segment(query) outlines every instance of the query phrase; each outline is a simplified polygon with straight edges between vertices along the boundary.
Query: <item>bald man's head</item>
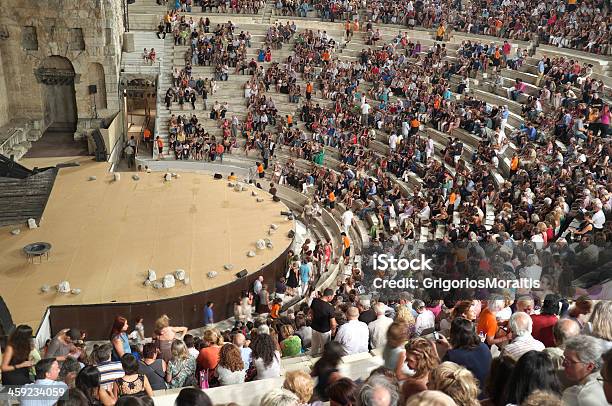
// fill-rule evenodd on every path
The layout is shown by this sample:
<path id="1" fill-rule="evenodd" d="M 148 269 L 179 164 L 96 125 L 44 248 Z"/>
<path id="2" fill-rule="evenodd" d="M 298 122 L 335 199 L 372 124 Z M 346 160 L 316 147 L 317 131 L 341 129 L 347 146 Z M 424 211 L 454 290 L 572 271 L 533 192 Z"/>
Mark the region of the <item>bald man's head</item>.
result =
<path id="1" fill-rule="evenodd" d="M 561 319 L 553 326 L 553 335 L 554 341 L 556 346 L 559 347 L 563 346 L 565 341 L 580 334 L 580 325 L 575 321 L 571 319 Z"/>

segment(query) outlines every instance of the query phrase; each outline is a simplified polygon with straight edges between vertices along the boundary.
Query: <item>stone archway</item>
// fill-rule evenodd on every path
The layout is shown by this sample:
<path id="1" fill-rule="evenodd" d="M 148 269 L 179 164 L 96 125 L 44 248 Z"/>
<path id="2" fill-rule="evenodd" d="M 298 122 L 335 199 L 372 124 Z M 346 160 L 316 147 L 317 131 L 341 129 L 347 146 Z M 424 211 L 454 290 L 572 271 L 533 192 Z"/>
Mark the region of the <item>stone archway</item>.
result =
<path id="1" fill-rule="evenodd" d="M 97 93 L 91 96 L 96 110 L 102 110 L 107 109 L 107 96 L 105 74 L 103 65 L 99 63 L 90 63 L 88 71 L 89 73 L 89 85 L 96 85 L 97 89 Z"/>
<path id="2" fill-rule="evenodd" d="M 76 94 L 74 85 L 75 81 L 75 72 L 72 63 L 66 58 L 59 56 L 50 56 L 43 61 L 35 72 L 36 77 L 38 82 L 43 85 L 43 89 L 42 93 L 44 101 L 44 121 L 47 131 L 54 132 L 74 133 L 77 125 L 77 115 Z"/>

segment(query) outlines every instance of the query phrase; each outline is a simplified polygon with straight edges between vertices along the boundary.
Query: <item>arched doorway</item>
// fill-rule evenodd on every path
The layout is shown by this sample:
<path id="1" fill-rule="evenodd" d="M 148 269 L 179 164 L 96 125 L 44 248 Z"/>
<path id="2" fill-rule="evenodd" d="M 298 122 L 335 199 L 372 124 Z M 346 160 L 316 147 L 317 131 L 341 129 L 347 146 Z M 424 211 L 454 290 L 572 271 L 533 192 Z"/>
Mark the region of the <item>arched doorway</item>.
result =
<path id="1" fill-rule="evenodd" d="M 75 72 L 71 62 L 66 58 L 59 56 L 52 56 L 45 59 L 35 72 L 36 77 L 39 83 L 43 84 L 42 94 L 44 102 L 44 122 L 48 132 L 57 132 L 74 133 L 77 125 L 77 112 L 76 97 L 74 85 Z"/>
<path id="2" fill-rule="evenodd" d="M 34 72 L 37 80 L 42 86 L 41 90 L 44 106 L 44 132 L 41 138 L 32 144 L 25 157 L 76 156 L 88 155 L 87 143 L 85 139 L 75 140 L 74 135 L 77 128 L 77 119 L 78 121 L 75 87 L 75 71 L 71 62 L 66 58 L 59 56 L 52 56 L 45 59 Z"/>

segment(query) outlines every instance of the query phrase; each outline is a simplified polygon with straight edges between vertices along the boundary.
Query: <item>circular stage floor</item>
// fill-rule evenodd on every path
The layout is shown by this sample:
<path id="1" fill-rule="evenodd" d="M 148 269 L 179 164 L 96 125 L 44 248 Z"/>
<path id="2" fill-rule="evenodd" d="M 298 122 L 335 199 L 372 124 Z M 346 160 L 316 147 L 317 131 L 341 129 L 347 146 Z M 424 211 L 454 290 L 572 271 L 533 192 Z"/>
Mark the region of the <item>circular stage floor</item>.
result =
<path id="1" fill-rule="evenodd" d="M 161 172 L 139 173 L 140 180 L 134 181 L 129 173 L 122 173 L 120 181 L 114 182 L 107 163 L 95 163 L 89 158 L 80 158 L 81 166 L 60 169 L 39 228 L 30 230 L 23 224 L 20 235 L 14 236 L 9 232 L 16 226 L 0 228 L 0 294 L 6 302 L 16 324 L 27 323 L 36 329 L 48 306 L 108 303 L 134 303 L 181 296 L 222 286 L 237 279 L 235 274 L 243 269 L 254 273 L 284 253 L 291 243 L 286 233 L 294 228 L 294 222 L 279 214 L 288 208 L 282 203 L 273 202 L 270 194 L 250 186 L 247 191 L 237 192 L 227 185 L 227 180 L 214 180 L 210 174 L 179 172 L 180 178 L 165 182 Z M 143 284 L 149 269 L 156 270 L 158 279 L 178 269 L 184 269 L 191 280 L 189 284 L 177 281 L 174 288 L 158 289 Z M 48 260 L 33 264 L 28 262 L 23 252 L 23 246 L 36 241 L 48 241 L 53 247 Z M 80 295 L 58 294 L 53 287 L 66 279 L 72 288 L 81 289 Z M 21 162 L 28 167 L 51 165 L 62 161 L 55 162 L 32 159 Z M 274 244 L 272 249 L 256 250 L 256 240 L 270 238 Z M 268 229 L 273 222 L 279 229 L 269 236 Z M 258 203 L 250 190 L 255 190 L 264 201 Z M 41 285 L 51 285 L 51 290 L 46 293 L 41 292 Z M 206 274 L 213 270 L 219 274 L 211 280 Z M 249 250 L 257 251 L 256 257 L 246 257 Z M 233 271 L 224 270 L 224 264 L 233 264 Z M 97 180 L 89 181 L 89 176 L 96 176 Z"/>

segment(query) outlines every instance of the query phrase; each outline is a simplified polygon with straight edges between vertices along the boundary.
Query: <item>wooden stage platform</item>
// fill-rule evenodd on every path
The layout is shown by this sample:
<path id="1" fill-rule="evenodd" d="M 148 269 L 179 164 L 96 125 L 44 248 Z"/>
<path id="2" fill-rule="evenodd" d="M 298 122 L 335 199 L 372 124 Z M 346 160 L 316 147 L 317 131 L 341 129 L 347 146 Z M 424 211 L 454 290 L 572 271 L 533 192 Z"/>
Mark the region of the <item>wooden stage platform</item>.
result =
<path id="1" fill-rule="evenodd" d="M 132 173 L 122 173 L 120 181 L 114 182 L 107 163 L 92 162 L 90 158 L 25 159 L 20 163 L 29 167 L 41 167 L 78 159 L 81 166 L 60 169 L 39 228 L 31 230 L 24 224 L 19 235 L 9 233 L 15 226 L 0 228 L 0 294 L 6 302 L 16 324 L 28 323 L 36 330 L 47 308 L 59 309 L 51 318 L 53 332 L 66 327 L 93 329 L 92 338 L 110 330 L 110 317 L 115 313 L 134 317 L 137 312 L 145 312 L 145 326 L 150 325 L 161 313 L 166 312 L 178 323 L 193 325 L 201 324 L 201 309 L 208 297 L 200 292 L 215 292 L 210 299 L 232 301 L 239 297 L 240 289 L 248 289 L 255 275 L 275 263 L 266 276 L 283 272 L 285 256 L 291 242 L 286 233 L 294 228 L 294 222 L 279 214 L 288 208 L 282 203 L 273 202 L 269 193 L 253 188 L 264 201 L 259 204 L 249 191 L 237 192 L 227 186 L 227 180 L 214 180 L 210 174 L 179 173 L 180 177 L 165 183 L 162 172 L 138 173 L 140 180 L 132 180 Z M 159 289 L 143 285 L 149 268 L 155 270 L 159 278 L 183 268 L 191 280 L 189 284 L 177 281 L 175 288 Z M 39 241 L 50 242 L 53 247 L 48 260 L 29 264 L 22 250 L 25 245 Z M 53 287 L 63 280 L 68 280 L 71 286 L 82 290 L 78 295 L 57 293 Z M 269 237 L 275 245 L 272 249 L 256 250 L 255 241 Z M 220 303 L 217 318 L 231 312 L 230 303 Z M 246 268 L 250 276 L 237 281 L 235 273 Z M 279 229 L 270 237 L 267 230 L 273 222 Z M 190 297 L 189 304 L 165 299 L 175 299 Z M 47 293 L 41 292 L 41 286 L 46 284 L 53 288 Z M 208 271 L 218 271 L 218 276 L 212 279 L 207 276 Z M 109 305 L 111 310 L 89 306 L 94 304 Z M 256 257 L 246 257 L 249 250 L 257 251 Z M 233 264 L 233 271 L 224 270 L 224 264 Z M 60 323 L 79 323 L 79 325 L 56 325 Z M 77 314 L 83 309 L 89 309 L 89 313 Z M 96 180 L 90 181 L 89 176 L 97 176 Z M 134 302 L 143 305 L 134 308 Z"/>

